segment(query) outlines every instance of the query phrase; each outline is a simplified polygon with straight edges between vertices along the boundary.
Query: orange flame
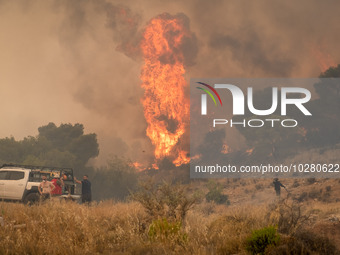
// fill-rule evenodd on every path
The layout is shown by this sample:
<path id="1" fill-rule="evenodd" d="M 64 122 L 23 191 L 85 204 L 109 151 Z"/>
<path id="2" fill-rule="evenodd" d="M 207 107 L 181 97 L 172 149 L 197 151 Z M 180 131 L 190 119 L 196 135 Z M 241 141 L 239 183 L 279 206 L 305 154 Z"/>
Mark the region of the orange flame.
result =
<path id="1" fill-rule="evenodd" d="M 154 163 L 153 163 L 151 167 L 156 170 L 159 170 L 158 166 Z"/>
<path id="2" fill-rule="evenodd" d="M 246 152 L 248 155 L 252 155 L 254 148 L 249 148 L 251 149 L 246 150 Z"/>
<path id="3" fill-rule="evenodd" d="M 221 152 L 221 153 L 226 154 L 227 154 L 231 151 L 229 146 L 227 144 L 223 144 L 223 146 Z"/>
<path id="4" fill-rule="evenodd" d="M 141 74 L 142 86 L 145 90 L 142 102 L 144 109 L 144 115 L 148 125 L 146 132 L 155 147 L 154 155 L 156 159 L 161 159 L 167 156 L 174 158 L 173 163 L 177 166 L 188 162 L 187 153 L 180 147 L 180 139 L 186 131 L 188 125 L 189 115 L 189 102 L 184 94 L 184 88 L 188 85 L 184 77 L 185 71 L 183 62 L 184 56 L 179 48 L 181 45 L 183 36 L 188 32 L 178 19 L 172 17 L 161 15 L 151 20 L 144 32 L 141 46 L 145 62 Z"/>
<path id="5" fill-rule="evenodd" d="M 173 162 L 175 166 L 179 166 L 183 164 L 188 164 L 190 162 L 190 158 L 188 157 L 187 156 L 187 152 L 182 150 L 183 151 L 180 151 L 178 156 Z"/>
<path id="6" fill-rule="evenodd" d="M 138 172 L 144 171 L 145 169 L 141 163 L 137 162 L 132 162 L 131 166 L 132 165 Z"/>

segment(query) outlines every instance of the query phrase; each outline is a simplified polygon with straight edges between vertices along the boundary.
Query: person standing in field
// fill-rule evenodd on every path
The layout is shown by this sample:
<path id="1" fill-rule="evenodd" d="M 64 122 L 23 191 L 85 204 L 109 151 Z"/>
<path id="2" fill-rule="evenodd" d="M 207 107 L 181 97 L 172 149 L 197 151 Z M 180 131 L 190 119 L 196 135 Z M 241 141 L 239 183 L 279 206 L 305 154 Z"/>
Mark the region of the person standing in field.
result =
<path id="1" fill-rule="evenodd" d="M 81 184 L 82 184 L 82 203 L 89 203 L 93 200 L 92 199 L 91 182 L 88 179 L 88 175 L 84 175 L 83 177 L 83 181 L 79 181 L 75 176 L 74 178 L 75 182 Z"/>
<path id="2" fill-rule="evenodd" d="M 281 190 L 281 186 L 282 187 L 286 189 L 286 187 L 277 179 L 279 178 L 274 178 L 274 181 L 273 182 L 276 193 L 277 196 L 280 197 Z"/>
<path id="3" fill-rule="evenodd" d="M 44 174 L 42 177 L 42 181 L 38 187 L 38 190 L 40 194 L 43 201 L 50 198 L 51 196 L 52 191 L 56 188 L 55 187 L 51 182 L 47 181 L 47 178 Z"/>
<path id="4" fill-rule="evenodd" d="M 62 195 L 62 188 L 64 185 L 63 178 L 57 173 L 53 175 L 55 176 L 54 177 L 52 181 L 51 181 L 52 183 L 55 187 L 55 189 L 51 192 L 52 196 L 58 195 Z"/>

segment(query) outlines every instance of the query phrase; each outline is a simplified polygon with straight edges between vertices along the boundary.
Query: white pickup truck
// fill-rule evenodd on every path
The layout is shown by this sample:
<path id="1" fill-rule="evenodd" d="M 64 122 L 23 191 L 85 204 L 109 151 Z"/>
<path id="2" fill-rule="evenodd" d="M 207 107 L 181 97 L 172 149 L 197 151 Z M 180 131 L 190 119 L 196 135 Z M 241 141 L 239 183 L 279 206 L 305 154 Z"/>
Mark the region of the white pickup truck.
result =
<path id="1" fill-rule="evenodd" d="M 74 194 L 75 184 L 73 176 L 73 170 L 70 168 L 48 167 L 42 166 L 32 166 L 11 164 L 7 164 L 0 167 L 0 200 L 9 200 L 20 201 L 26 203 L 33 203 L 39 201 L 39 196 L 38 187 L 42 180 L 43 175 L 47 176 L 47 180 L 52 180 L 56 176 L 63 176 L 64 187 L 61 195 L 58 195 L 58 197 L 67 199 L 76 200 L 80 198 L 80 196 Z"/>

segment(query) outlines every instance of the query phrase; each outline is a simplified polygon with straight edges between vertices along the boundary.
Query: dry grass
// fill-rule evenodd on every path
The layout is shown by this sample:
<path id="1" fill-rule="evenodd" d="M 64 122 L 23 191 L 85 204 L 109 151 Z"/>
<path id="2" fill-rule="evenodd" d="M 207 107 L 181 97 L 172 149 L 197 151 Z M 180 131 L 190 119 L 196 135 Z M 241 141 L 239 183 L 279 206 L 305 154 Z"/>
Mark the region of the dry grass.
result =
<path id="1" fill-rule="evenodd" d="M 89 207 L 69 202 L 51 202 L 41 205 L 28 207 L 21 204 L 5 203 L 1 204 L 3 216 L 8 225 L 0 229 L 0 254 L 90 254 L 121 251 L 124 252 L 132 246 L 139 246 L 142 239 L 141 223 L 145 216 L 143 210 L 136 204 L 117 204 L 103 203 L 96 206 Z M 16 224 L 26 224 L 26 228 L 17 230 L 12 226 Z"/>
<path id="2" fill-rule="evenodd" d="M 245 248 L 245 241 L 253 231 L 270 225 L 279 226 L 283 216 L 289 215 L 289 209 L 286 214 L 281 214 L 284 207 L 281 202 L 275 199 L 275 195 L 268 192 L 270 188 L 270 181 L 256 182 L 250 180 L 245 184 L 235 182 L 234 187 L 230 185 L 223 191 L 231 197 L 231 206 L 217 205 L 213 203 L 201 202 L 188 211 L 180 231 L 174 231 L 170 222 L 170 229 L 154 233 L 157 238 L 150 238 L 149 229 L 156 219 L 151 217 L 138 202 L 120 203 L 108 201 L 88 206 L 81 205 L 71 202 L 50 201 L 44 204 L 29 207 L 22 204 L 0 202 L 0 215 L 5 219 L 6 227 L 0 227 L 0 254 L 247 254 Z M 334 235 L 327 236 L 336 243 L 340 243 L 340 232 L 335 232 L 340 223 L 329 221 L 334 218 L 340 218 L 340 202 L 326 202 L 310 200 L 299 204 L 302 215 L 309 215 L 308 221 L 302 221 L 292 228 L 294 231 L 299 227 L 320 233 L 323 228 Z M 256 192 L 255 198 L 251 199 L 251 195 L 240 191 L 246 187 Z M 19 229 L 14 228 L 18 224 L 26 224 L 25 228 Z M 324 185 L 335 185 L 335 181 L 326 181 Z M 264 191 L 254 188 L 260 183 L 263 187 Z M 288 206 L 296 202 L 292 200 L 286 200 Z M 308 187 L 312 188 L 318 184 L 308 186 L 302 183 L 303 188 Z M 242 203 L 247 197 L 250 202 Z M 293 180 L 287 184 L 293 186 Z M 302 187 L 297 187 L 295 193 Z M 162 235 L 159 239 L 156 235 Z"/>

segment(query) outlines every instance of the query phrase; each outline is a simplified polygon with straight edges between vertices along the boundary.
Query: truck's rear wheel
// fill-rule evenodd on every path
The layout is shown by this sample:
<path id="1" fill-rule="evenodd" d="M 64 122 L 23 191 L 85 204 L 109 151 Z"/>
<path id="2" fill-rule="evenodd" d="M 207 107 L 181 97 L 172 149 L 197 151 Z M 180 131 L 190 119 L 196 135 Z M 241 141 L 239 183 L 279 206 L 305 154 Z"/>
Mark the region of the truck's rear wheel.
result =
<path id="1" fill-rule="evenodd" d="M 28 205 L 33 204 L 39 202 L 39 197 L 38 193 L 32 193 L 28 194 L 25 198 L 24 201 L 25 204 L 30 204 Z"/>

